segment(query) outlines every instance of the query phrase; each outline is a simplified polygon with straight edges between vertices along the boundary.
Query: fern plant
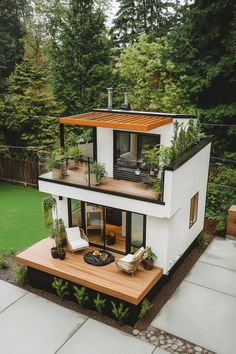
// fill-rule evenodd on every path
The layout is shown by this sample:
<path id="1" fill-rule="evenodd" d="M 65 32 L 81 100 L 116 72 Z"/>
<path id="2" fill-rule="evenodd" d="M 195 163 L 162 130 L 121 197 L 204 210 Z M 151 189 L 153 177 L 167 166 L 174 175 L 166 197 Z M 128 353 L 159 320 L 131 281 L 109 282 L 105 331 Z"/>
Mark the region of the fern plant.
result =
<path id="1" fill-rule="evenodd" d="M 52 284 L 52 287 L 55 289 L 56 293 L 60 299 L 61 300 L 63 300 L 66 295 L 69 295 L 68 286 L 68 282 L 63 280 L 63 279 L 54 278 L 54 280 Z"/>
<path id="2" fill-rule="evenodd" d="M 79 305 L 79 306 L 83 306 L 84 304 L 88 299 L 89 298 L 85 288 L 83 287 L 81 287 L 73 286 L 74 290 L 75 290 L 74 295 Z"/>
<path id="3" fill-rule="evenodd" d="M 97 293 L 96 299 L 95 297 L 94 300 L 94 304 L 97 311 L 98 311 L 101 315 L 105 307 L 106 303 L 106 299 L 101 297 L 100 293 Z"/>
<path id="4" fill-rule="evenodd" d="M 112 301 L 111 300 L 112 306 L 112 312 L 117 321 L 121 323 L 126 319 L 129 314 L 129 307 L 125 308 L 123 303 L 122 302 L 118 305 Z"/>
<path id="5" fill-rule="evenodd" d="M 142 301 L 141 306 L 139 317 L 139 319 L 143 319 L 148 311 L 149 311 L 152 306 L 153 306 L 150 301 L 146 298 Z"/>

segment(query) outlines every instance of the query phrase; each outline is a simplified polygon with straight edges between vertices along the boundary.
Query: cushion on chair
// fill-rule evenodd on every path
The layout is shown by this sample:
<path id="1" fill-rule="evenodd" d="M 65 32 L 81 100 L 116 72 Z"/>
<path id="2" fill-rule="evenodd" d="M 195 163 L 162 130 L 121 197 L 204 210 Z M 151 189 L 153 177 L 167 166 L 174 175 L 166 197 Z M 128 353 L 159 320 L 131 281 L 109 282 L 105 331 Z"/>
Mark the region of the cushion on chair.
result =
<path id="1" fill-rule="evenodd" d="M 67 237 L 70 243 L 71 242 L 77 240 L 80 238 L 81 238 L 80 228 L 78 227 L 73 227 L 69 228 L 66 228 Z"/>
<path id="2" fill-rule="evenodd" d="M 127 254 L 127 255 L 120 259 L 120 261 L 129 263 L 133 261 L 134 257 L 135 256 L 131 254 Z"/>
<path id="3" fill-rule="evenodd" d="M 142 255 L 144 252 L 144 247 L 142 247 L 138 249 L 133 256 L 134 260 L 135 260 L 141 256 L 142 256 Z"/>
<path id="4" fill-rule="evenodd" d="M 88 246 L 88 242 L 82 239 L 78 240 L 72 241 L 70 243 L 73 249 L 78 249 L 82 247 L 86 247 Z"/>
<path id="5" fill-rule="evenodd" d="M 73 227 L 71 228 L 66 228 L 66 235 L 67 241 L 69 245 L 74 251 L 82 249 L 88 247 L 89 245 L 88 241 L 87 241 L 81 237 L 80 227 Z"/>

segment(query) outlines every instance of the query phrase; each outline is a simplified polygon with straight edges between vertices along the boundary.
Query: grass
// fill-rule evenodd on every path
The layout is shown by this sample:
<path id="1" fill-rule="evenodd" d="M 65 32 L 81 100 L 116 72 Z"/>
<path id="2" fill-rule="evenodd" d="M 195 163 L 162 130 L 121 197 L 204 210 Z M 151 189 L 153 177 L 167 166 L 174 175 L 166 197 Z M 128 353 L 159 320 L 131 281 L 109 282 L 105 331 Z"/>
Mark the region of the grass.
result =
<path id="1" fill-rule="evenodd" d="M 11 249 L 18 250 L 31 245 L 48 235 L 48 230 L 45 228 L 42 209 L 42 200 L 46 194 L 40 192 L 36 189 L 1 183 L 0 184 L 0 252 L 8 251 Z"/>

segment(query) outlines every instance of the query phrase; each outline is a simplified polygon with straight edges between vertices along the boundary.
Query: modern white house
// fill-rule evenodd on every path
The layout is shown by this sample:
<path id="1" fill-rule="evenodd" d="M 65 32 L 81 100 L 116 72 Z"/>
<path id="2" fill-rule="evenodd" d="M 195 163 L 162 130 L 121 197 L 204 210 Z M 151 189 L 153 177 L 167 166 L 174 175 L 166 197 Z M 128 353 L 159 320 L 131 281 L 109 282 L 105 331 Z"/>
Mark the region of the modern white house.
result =
<path id="1" fill-rule="evenodd" d="M 53 178 L 52 171 L 39 176 L 39 190 L 54 195 L 57 201 L 58 216 L 63 219 L 66 227 L 80 226 L 85 232 L 91 245 L 116 252 L 126 254 L 131 253 L 141 246 L 150 246 L 158 258 L 155 264 L 163 269 L 163 274 L 167 274 L 174 265 L 183 255 L 203 229 L 211 143 L 209 138 L 203 138 L 173 163 L 168 166 L 164 166 L 155 176 L 150 178 L 150 172 L 143 160 L 143 152 L 151 149 L 155 146 L 170 146 L 174 132 L 174 122 L 178 121 L 186 126 L 193 117 L 183 115 L 125 110 L 114 110 L 109 106 L 108 109 L 96 109 L 88 113 L 65 117 L 59 119 L 62 146 L 65 146 L 65 137 L 68 127 L 75 126 L 90 127 L 93 132 L 92 150 L 91 145 L 83 147 L 83 163 L 75 170 L 68 170 L 67 175 L 63 179 Z M 102 184 L 96 185 L 93 180 L 90 170 L 92 161 L 97 161 L 105 164 L 107 175 Z M 153 178 L 161 178 L 161 194 L 157 195 L 152 185 Z"/>

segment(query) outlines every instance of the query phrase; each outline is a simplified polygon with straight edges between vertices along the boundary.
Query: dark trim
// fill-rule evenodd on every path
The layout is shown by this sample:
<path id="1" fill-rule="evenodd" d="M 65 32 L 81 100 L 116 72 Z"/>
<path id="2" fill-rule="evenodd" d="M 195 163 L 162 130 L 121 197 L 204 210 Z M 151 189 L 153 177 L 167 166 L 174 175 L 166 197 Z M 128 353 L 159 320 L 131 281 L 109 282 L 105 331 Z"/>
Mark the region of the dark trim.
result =
<path id="1" fill-rule="evenodd" d="M 65 149 L 63 148 L 65 148 L 64 133 L 64 124 L 59 124 L 60 134 L 60 144 L 61 148 Z"/>
<path id="2" fill-rule="evenodd" d="M 198 218 L 199 206 L 199 190 L 190 200 L 190 207 L 189 222 L 189 229 L 191 229 L 193 225 L 197 222 Z M 192 201 L 194 197 L 194 200 L 197 196 L 197 208 L 196 219 L 191 223 L 190 221 L 191 211 Z"/>
<path id="3" fill-rule="evenodd" d="M 82 186 L 72 183 L 65 182 L 57 180 L 54 180 L 39 176 L 38 179 L 38 180 L 45 181 L 51 183 L 59 184 L 67 186 L 74 187 L 78 188 L 92 191 L 106 194 L 118 196 L 130 199 L 138 200 L 146 202 L 148 202 L 156 204 L 165 205 L 165 202 L 164 202 L 157 200 L 153 200 L 146 198 L 133 196 L 129 195 L 119 192 L 112 191 L 112 192 L 104 190 L 100 190 L 92 187 Z"/>
<path id="4" fill-rule="evenodd" d="M 190 119 L 192 118 L 197 119 L 197 116 L 193 115 L 181 114 L 165 113 L 159 112 L 144 112 L 140 111 L 124 110 L 117 110 L 99 109 L 92 109 L 92 111 L 99 112 L 108 112 L 112 114 L 113 113 L 131 114 L 134 115 L 144 115 L 162 117 L 169 117 L 178 119 L 183 118 Z"/>
<path id="5" fill-rule="evenodd" d="M 71 198 L 66 199 L 68 200 L 68 219 L 69 227 L 72 227 L 72 211 L 71 202 Z"/>
<path id="6" fill-rule="evenodd" d="M 127 211 L 126 214 L 126 250 L 127 254 L 130 253 L 131 249 L 131 213 L 133 212 Z M 127 236 L 128 234 L 128 238 Z"/>
<path id="7" fill-rule="evenodd" d="M 167 166 L 164 166 L 164 170 L 174 171 L 176 170 L 189 160 L 201 150 L 210 143 L 211 143 L 211 137 L 205 137 L 198 143 L 194 146 L 188 151 L 174 161 L 174 162 Z"/>
<path id="8" fill-rule="evenodd" d="M 97 127 L 93 127 L 93 161 L 97 161 Z"/>
<path id="9" fill-rule="evenodd" d="M 59 196 L 59 200 L 63 200 L 63 197 L 61 196 Z"/>

